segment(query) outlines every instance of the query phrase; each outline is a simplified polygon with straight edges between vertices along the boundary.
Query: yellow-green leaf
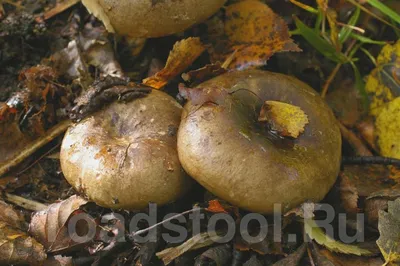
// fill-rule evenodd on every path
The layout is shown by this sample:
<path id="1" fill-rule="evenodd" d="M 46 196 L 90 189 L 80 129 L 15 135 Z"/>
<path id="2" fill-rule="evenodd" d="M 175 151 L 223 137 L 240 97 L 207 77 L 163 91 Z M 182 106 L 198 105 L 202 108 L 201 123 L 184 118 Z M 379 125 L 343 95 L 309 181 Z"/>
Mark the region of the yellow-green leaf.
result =
<path id="1" fill-rule="evenodd" d="M 317 225 L 315 221 L 311 219 L 305 219 L 305 231 L 308 236 L 319 244 L 325 247 L 331 251 L 347 254 L 351 254 L 360 256 L 365 255 L 369 255 L 372 253 L 367 250 L 354 245 L 351 245 L 340 242 L 333 239 L 324 233 L 321 228 Z"/>
<path id="2" fill-rule="evenodd" d="M 277 132 L 280 136 L 287 137 L 297 138 L 300 134 L 304 132 L 305 125 L 309 123 L 308 117 L 301 108 L 293 105 L 281 102 L 275 101 L 266 101 L 261 109 L 259 118 L 257 119 L 261 122 L 266 122 L 270 125 L 271 129 Z"/>

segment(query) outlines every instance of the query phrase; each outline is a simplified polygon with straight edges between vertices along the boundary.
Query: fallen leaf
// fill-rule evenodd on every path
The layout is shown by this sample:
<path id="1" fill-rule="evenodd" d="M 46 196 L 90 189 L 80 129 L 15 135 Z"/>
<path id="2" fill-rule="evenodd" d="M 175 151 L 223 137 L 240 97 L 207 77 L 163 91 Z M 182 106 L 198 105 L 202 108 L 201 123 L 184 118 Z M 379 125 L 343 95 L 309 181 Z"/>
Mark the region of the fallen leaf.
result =
<path id="1" fill-rule="evenodd" d="M 226 265 L 231 261 L 232 257 L 232 250 L 230 245 L 228 244 L 223 244 L 225 245 L 220 245 L 209 249 L 201 254 L 201 255 L 197 257 L 195 264 L 196 265 L 211 265 L 209 264 L 218 265 Z"/>
<path id="2" fill-rule="evenodd" d="M 341 202 L 344 208 L 347 213 L 357 213 L 361 210 L 358 207 L 358 201 L 359 197 L 357 188 L 354 183 L 353 184 L 346 174 L 345 176 L 342 171 L 339 176 L 340 176 L 340 181 L 339 186 L 340 196 Z"/>
<path id="3" fill-rule="evenodd" d="M 188 88 L 183 85 L 179 85 L 179 94 L 185 99 L 190 100 L 193 105 L 197 106 L 201 106 L 205 104 L 210 103 L 218 105 L 225 103 L 225 99 L 228 95 L 228 91 L 223 88 L 208 86 L 205 88 L 198 87 L 194 88 Z"/>
<path id="4" fill-rule="evenodd" d="M 205 46 L 201 42 L 199 38 L 191 37 L 177 42 L 170 53 L 165 66 L 162 70 L 158 72 L 153 76 L 147 78 L 143 80 L 143 84 L 147 85 L 156 89 L 160 89 L 166 85 L 172 79 L 180 74 L 192 64 L 205 50 Z"/>
<path id="5" fill-rule="evenodd" d="M 8 224 L 13 227 L 18 229 L 23 230 L 27 229 L 27 225 L 24 217 L 22 213 L 18 211 L 12 206 L 3 201 L 0 200 L 0 221 Z"/>
<path id="6" fill-rule="evenodd" d="M 18 229 L 16 229 L 4 222 L 0 221 L 0 264 L 5 265 L 21 264 L 36 265 L 42 265 L 47 256 L 42 245 L 40 244 L 34 239 Z"/>
<path id="7" fill-rule="evenodd" d="M 362 257 L 351 255 L 338 254 L 330 251 L 326 249 L 322 249 L 318 252 L 323 256 L 330 261 L 333 265 L 338 266 L 382 266 L 384 262 L 382 260 L 380 257 L 376 258 L 366 257 Z"/>
<path id="8" fill-rule="evenodd" d="M 400 140 L 399 136 L 400 128 L 400 96 L 382 107 L 379 113 L 376 118 L 375 125 L 376 126 L 375 135 L 380 153 L 382 156 L 395 158 L 400 159 Z M 400 68 L 399 71 L 400 74 Z"/>
<path id="9" fill-rule="evenodd" d="M 165 249 L 164 250 L 157 253 L 156 254 L 157 257 L 163 261 L 165 265 L 169 265 L 172 261 L 186 252 L 198 249 L 212 245 L 214 243 L 213 239 L 218 239 L 218 237 L 215 232 L 205 232 L 200 234 L 199 234 L 189 239 L 185 242 L 179 246 Z"/>
<path id="10" fill-rule="evenodd" d="M 377 59 L 377 66 L 370 74 L 367 78 L 365 90 L 371 95 L 370 112 L 372 115 L 377 116 L 380 112 L 382 107 L 384 107 L 387 103 L 400 96 L 400 41 L 397 41 L 397 43 L 393 45 L 388 44 L 384 46 Z"/>
<path id="11" fill-rule="evenodd" d="M 381 190 L 371 194 L 366 200 L 365 203 L 364 213 L 365 212 L 368 224 L 376 228 L 378 227 L 379 215 L 380 211 L 383 210 L 387 210 L 388 206 L 388 202 L 400 198 L 400 189 L 396 189 L 390 188 L 392 189 L 387 189 Z"/>
<path id="12" fill-rule="evenodd" d="M 309 123 L 307 115 L 302 111 L 300 107 L 285 103 L 276 101 L 266 101 L 262 107 L 259 116 L 258 121 L 263 122 L 267 122 L 270 126 L 271 130 L 276 131 L 280 136 L 287 137 L 297 138 L 300 134 L 304 132 L 305 125 Z"/>
<path id="13" fill-rule="evenodd" d="M 207 80 L 222 74 L 226 72 L 227 70 L 223 68 L 219 62 L 218 62 L 214 64 L 208 64 L 200 69 L 192 70 L 186 73 L 182 74 L 182 78 L 187 82 L 192 82 L 196 84 L 199 84 Z"/>
<path id="14" fill-rule="evenodd" d="M 88 202 L 80 197 L 74 195 L 66 200 L 49 205 L 46 210 L 41 211 L 34 214 L 31 221 L 29 231 L 46 249 L 49 252 L 56 252 L 65 250 L 86 243 L 75 243 L 71 237 L 71 232 L 68 231 L 68 220 L 75 215 L 81 213 L 80 208 Z M 75 229 L 77 233 L 85 234 L 87 231 L 89 226 L 85 221 L 83 224 L 77 223 Z"/>
<path id="15" fill-rule="evenodd" d="M 341 123 L 350 128 L 354 126 L 359 119 L 363 113 L 363 109 L 362 100 L 356 87 L 353 81 L 349 79 L 346 79 L 336 86 L 334 90 L 326 96 L 326 100 L 328 104 L 333 110 L 335 115 Z"/>
<path id="16" fill-rule="evenodd" d="M 386 262 L 386 265 L 398 265 L 400 262 L 400 247 L 399 243 L 400 235 L 400 199 L 395 199 L 397 200 L 388 202 L 388 212 L 382 211 L 379 212 L 379 219 L 378 228 L 380 235 L 379 240 L 378 238 L 377 243 Z"/>
<path id="17" fill-rule="evenodd" d="M 297 250 L 289 255 L 285 258 L 273 264 L 272 266 L 294 266 L 298 265 L 300 261 L 304 255 L 305 251 L 306 251 L 307 247 L 305 243 L 303 243 Z"/>
<path id="18" fill-rule="evenodd" d="M 250 259 L 249 259 L 242 265 L 245 266 L 263 266 L 264 264 L 257 258 L 256 254 L 253 254 Z"/>
<path id="19" fill-rule="evenodd" d="M 249 68 L 263 66 L 274 53 L 288 51 L 302 51 L 290 38 L 288 28 L 284 20 L 273 12 L 269 7 L 260 1 L 256 0 L 244 0 L 226 7 L 224 21 L 210 20 L 209 25 L 209 35 L 212 45 L 209 50 L 211 56 L 212 62 L 223 62 L 234 53 L 236 53 L 229 67 L 231 69 L 239 69 L 241 70 Z"/>
<path id="20" fill-rule="evenodd" d="M 76 265 L 73 261 L 72 257 L 65 257 L 58 255 L 56 256 L 48 258 L 44 263 L 44 266 L 74 266 Z"/>
<path id="21" fill-rule="evenodd" d="M 355 245 L 351 245 L 336 241 L 324 233 L 314 220 L 310 219 L 305 219 L 304 223 L 305 229 L 306 234 L 311 238 L 309 239 L 315 240 L 319 244 L 323 246 L 332 251 L 341 253 L 346 254 L 351 254 L 361 256 L 366 255 L 370 255 L 371 253 L 370 251 L 359 247 Z"/>
<path id="22" fill-rule="evenodd" d="M 228 213 L 218 200 L 210 200 L 208 203 L 208 207 L 205 209 L 209 212 L 216 213 Z"/>

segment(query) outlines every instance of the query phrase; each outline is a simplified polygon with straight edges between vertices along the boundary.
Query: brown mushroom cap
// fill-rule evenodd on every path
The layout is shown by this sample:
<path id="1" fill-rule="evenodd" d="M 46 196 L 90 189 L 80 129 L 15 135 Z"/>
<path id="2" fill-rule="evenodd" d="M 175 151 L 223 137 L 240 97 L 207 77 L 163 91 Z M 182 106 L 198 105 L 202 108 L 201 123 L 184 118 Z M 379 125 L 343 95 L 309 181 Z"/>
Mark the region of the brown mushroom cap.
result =
<path id="1" fill-rule="evenodd" d="M 62 143 L 60 158 L 63 172 L 68 182 L 78 191 L 86 195 L 91 200 L 104 207 L 130 209 L 142 209 L 148 206 L 149 202 L 160 204 L 165 204 L 173 201 L 183 194 L 190 185 L 190 181 L 182 169 L 178 157 L 176 147 L 176 134 L 180 121 L 182 107 L 173 98 L 162 92 L 154 90 L 148 96 L 126 103 L 116 102 L 71 127 L 66 134 Z"/>
<path id="2" fill-rule="evenodd" d="M 308 200 L 319 201 L 325 196 L 335 182 L 340 167 L 341 149 L 341 135 L 334 115 L 317 93 L 306 84 L 292 77 L 280 74 L 255 70 L 228 73 L 208 81 L 198 86 L 198 90 L 203 93 L 202 97 L 193 93 L 184 109 L 178 135 L 178 153 L 182 166 L 196 180 L 215 195 L 241 208 L 262 213 L 273 213 L 275 203 L 281 203 L 283 210 L 288 210 Z M 300 107 L 308 116 L 309 123 L 302 134 L 297 139 L 282 139 L 271 133 L 257 121 L 262 106 L 265 100 L 280 101 Z M 205 92 L 211 100 L 205 103 L 201 100 Z"/>
<path id="3" fill-rule="evenodd" d="M 126 0 L 81 0 L 87 9 L 103 22 L 108 31 L 132 37 L 157 37 L 164 36 L 183 31 L 193 25 L 201 22 L 205 20 L 218 10 L 225 2 L 225 0 Z"/>

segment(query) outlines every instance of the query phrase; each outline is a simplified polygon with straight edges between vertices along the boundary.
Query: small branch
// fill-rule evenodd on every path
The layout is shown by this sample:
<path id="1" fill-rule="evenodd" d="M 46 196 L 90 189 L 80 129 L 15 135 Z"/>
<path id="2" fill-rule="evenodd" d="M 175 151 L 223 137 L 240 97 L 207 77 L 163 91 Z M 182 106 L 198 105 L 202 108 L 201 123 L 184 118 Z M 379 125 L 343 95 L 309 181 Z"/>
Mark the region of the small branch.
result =
<path id="1" fill-rule="evenodd" d="M 339 126 L 343 137 L 352 147 L 355 150 L 357 155 L 362 156 L 372 156 L 372 153 L 357 136 L 353 132 L 346 128 L 343 124 L 339 122 Z"/>
<path id="2" fill-rule="evenodd" d="M 180 217 L 198 210 L 202 210 L 205 208 L 194 208 L 181 213 L 175 215 L 158 223 L 153 225 L 149 227 L 132 233 L 127 236 L 130 238 L 131 241 L 135 236 L 148 232 L 153 229 L 168 222 L 172 220 Z"/>
<path id="3" fill-rule="evenodd" d="M 393 165 L 399 167 L 400 167 L 400 160 L 395 158 L 376 156 L 355 156 L 351 157 L 343 157 L 341 162 L 345 165 L 367 165 L 371 164 L 386 165 Z"/>
<path id="4" fill-rule="evenodd" d="M 342 63 L 338 63 L 334 69 L 329 76 L 324 85 L 321 93 L 321 97 L 324 99 L 328 91 L 330 85 L 334 79 L 337 74 L 339 70 L 342 65 Z"/>
<path id="5" fill-rule="evenodd" d="M 5 200 L 15 205 L 31 211 L 41 211 L 47 208 L 47 205 L 31 200 L 15 195 L 7 193 L 5 193 L 4 196 Z"/>
<path id="6" fill-rule="evenodd" d="M 46 132 L 46 135 L 35 140 L 31 143 L 29 145 L 26 149 L 22 151 L 15 157 L 6 162 L 0 166 L 0 177 L 1 177 L 13 168 L 17 166 L 26 159 L 34 153 L 39 149 L 50 142 L 68 129 L 72 122 L 68 120 L 64 120 L 66 121 L 61 122 L 57 125 Z"/>

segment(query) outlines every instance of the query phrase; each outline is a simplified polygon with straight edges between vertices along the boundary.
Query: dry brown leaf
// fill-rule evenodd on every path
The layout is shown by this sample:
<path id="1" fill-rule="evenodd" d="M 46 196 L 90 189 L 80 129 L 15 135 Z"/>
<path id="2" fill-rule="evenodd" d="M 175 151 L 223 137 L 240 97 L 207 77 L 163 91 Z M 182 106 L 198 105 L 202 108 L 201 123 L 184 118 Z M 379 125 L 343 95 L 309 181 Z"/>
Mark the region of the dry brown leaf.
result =
<path id="1" fill-rule="evenodd" d="M 41 265 L 46 258 L 46 254 L 42 245 L 22 231 L 14 228 L 4 222 L 0 221 L 0 264 L 3 265 L 21 264 L 36 265 Z"/>
<path id="2" fill-rule="evenodd" d="M 357 213 L 361 210 L 358 207 L 358 197 L 359 199 L 357 188 L 354 183 L 351 182 L 348 177 L 342 173 L 340 173 L 340 183 L 339 187 L 340 195 L 341 202 L 344 208 L 347 213 Z"/>
<path id="3" fill-rule="evenodd" d="M 5 202 L 0 200 L 0 221 L 8 224 L 12 226 L 21 230 L 23 230 L 27 229 L 27 225 L 24 217 L 22 213 L 16 210 L 13 206 L 8 204 Z"/>
<path id="4" fill-rule="evenodd" d="M 213 62 L 223 62 L 235 52 L 235 55 L 229 67 L 232 69 L 245 69 L 253 67 L 257 67 L 265 65 L 267 61 L 274 53 L 288 51 L 302 51 L 290 38 L 288 28 L 284 20 L 273 12 L 267 5 L 257 0 L 246 0 L 231 5 L 226 8 L 226 18 L 224 22 L 213 20 L 210 21 L 209 30 L 209 35 L 213 45 L 209 50 Z"/>
<path id="5" fill-rule="evenodd" d="M 388 202 L 391 201 L 395 200 L 400 197 L 400 189 L 396 189 L 390 188 L 392 189 L 386 189 L 373 193 L 366 199 L 365 206 L 365 212 L 368 224 L 373 227 L 377 228 L 378 224 L 379 216 L 379 212 L 382 211 L 387 210 L 388 206 Z"/>
<path id="6" fill-rule="evenodd" d="M 338 254 L 330 251 L 326 249 L 322 249 L 318 252 L 322 255 L 332 263 L 336 266 L 379 266 L 383 265 L 383 262 L 381 258 L 361 257 L 352 255 L 348 255 Z"/>
<path id="7" fill-rule="evenodd" d="M 156 89 L 160 89 L 166 85 L 169 81 L 180 74 L 192 64 L 205 50 L 205 46 L 201 42 L 199 38 L 195 37 L 191 37 L 180 41 L 175 44 L 172 50 L 169 55 L 167 62 L 164 68 L 153 76 L 147 78 L 143 80 L 143 84 L 150 86 Z"/>
<path id="8" fill-rule="evenodd" d="M 285 103 L 276 101 L 266 101 L 262 107 L 260 113 L 258 120 L 261 122 L 267 122 L 270 126 L 271 130 L 276 131 L 280 136 L 287 137 L 297 138 L 300 134 L 304 132 L 305 125 L 309 123 L 307 115 L 302 111 L 300 107 Z"/>
<path id="9" fill-rule="evenodd" d="M 201 83 L 207 80 L 222 74 L 226 72 L 227 70 L 223 68 L 219 62 L 218 62 L 214 64 L 208 64 L 205 66 L 199 69 L 193 70 L 186 73 L 182 74 L 182 78 L 187 82 L 193 82 L 197 84 Z"/>
<path id="10" fill-rule="evenodd" d="M 73 261 L 72 257 L 65 257 L 58 255 L 47 259 L 44 263 L 44 266 L 75 266 L 75 264 Z"/>
<path id="11" fill-rule="evenodd" d="M 170 264 L 173 260 L 187 252 L 192 250 L 196 250 L 214 244 L 214 240 L 218 240 L 219 238 L 215 232 L 204 232 L 193 237 L 189 239 L 184 243 L 178 246 L 170 248 L 165 249 L 157 253 L 156 252 L 156 256 L 163 261 L 165 265 Z"/>
<path id="12" fill-rule="evenodd" d="M 84 199 L 77 196 L 73 196 L 68 199 L 61 202 L 49 205 L 47 209 L 39 212 L 36 212 L 32 218 L 30 225 L 29 232 L 45 247 L 48 252 L 55 252 L 68 249 L 84 243 L 78 243 L 74 242 L 68 230 L 68 222 L 72 216 L 81 213 L 80 208 L 88 202 Z M 84 221 L 83 224 L 77 223 L 75 230 L 78 234 L 81 233 L 85 234 L 87 230 L 88 224 Z"/>

